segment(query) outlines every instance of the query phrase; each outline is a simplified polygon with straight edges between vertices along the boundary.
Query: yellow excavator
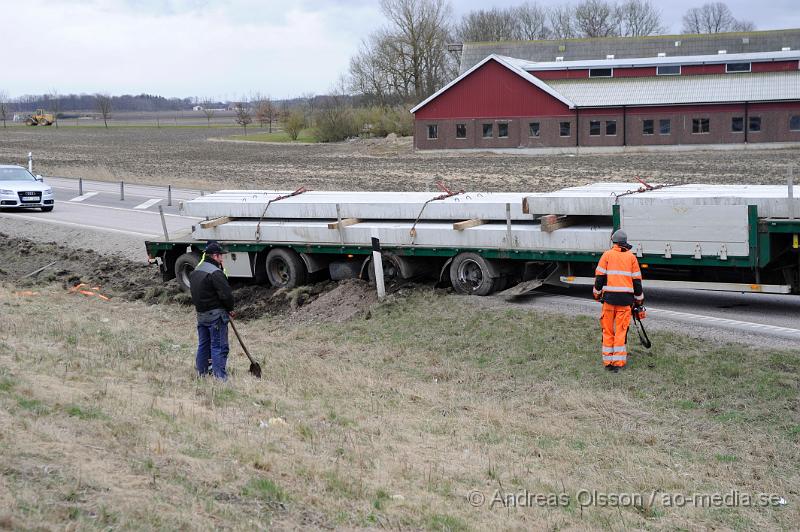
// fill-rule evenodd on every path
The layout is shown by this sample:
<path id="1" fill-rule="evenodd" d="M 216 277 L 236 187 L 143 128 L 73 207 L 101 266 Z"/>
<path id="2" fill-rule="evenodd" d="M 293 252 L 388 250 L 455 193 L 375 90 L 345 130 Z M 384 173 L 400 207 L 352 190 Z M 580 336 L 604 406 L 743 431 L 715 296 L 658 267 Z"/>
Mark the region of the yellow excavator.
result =
<path id="1" fill-rule="evenodd" d="M 44 109 L 37 109 L 36 112 L 28 116 L 25 120 L 25 124 L 31 126 L 38 126 L 36 125 L 48 126 L 52 125 L 55 121 L 55 116 L 51 113 L 46 113 Z"/>

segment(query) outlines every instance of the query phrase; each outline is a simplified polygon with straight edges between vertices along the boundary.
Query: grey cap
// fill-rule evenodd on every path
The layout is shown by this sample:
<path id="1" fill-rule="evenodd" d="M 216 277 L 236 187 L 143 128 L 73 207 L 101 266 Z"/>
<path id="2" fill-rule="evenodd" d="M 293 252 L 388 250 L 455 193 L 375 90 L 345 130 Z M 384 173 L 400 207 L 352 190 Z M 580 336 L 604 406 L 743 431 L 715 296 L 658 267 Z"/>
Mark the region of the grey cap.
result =
<path id="1" fill-rule="evenodd" d="M 611 239 L 613 243 L 618 244 L 622 244 L 627 243 L 627 233 L 623 230 L 619 229 L 612 234 Z"/>

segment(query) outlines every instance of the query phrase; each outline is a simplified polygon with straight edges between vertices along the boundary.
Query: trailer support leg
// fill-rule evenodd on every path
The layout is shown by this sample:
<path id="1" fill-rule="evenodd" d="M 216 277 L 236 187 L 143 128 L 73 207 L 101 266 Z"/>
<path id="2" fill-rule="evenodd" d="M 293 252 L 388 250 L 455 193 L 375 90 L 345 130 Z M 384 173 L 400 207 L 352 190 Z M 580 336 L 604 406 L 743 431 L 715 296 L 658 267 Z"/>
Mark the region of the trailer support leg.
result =
<path id="1" fill-rule="evenodd" d="M 164 237 L 167 242 L 170 240 L 169 238 L 167 226 L 163 209 L 163 205 L 159 205 L 159 212 L 162 224 L 163 231 L 164 233 Z"/>

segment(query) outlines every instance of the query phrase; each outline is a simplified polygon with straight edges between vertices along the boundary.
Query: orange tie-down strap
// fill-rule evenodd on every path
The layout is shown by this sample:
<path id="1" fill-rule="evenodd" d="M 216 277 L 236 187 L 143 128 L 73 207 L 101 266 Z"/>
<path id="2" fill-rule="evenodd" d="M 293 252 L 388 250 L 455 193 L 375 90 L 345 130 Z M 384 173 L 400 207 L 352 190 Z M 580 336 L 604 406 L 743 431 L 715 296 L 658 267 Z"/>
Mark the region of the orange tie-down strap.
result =
<path id="1" fill-rule="evenodd" d="M 100 293 L 99 294 L 100 286 L 90 287 L 85 283 L 81 283 L 74 286 L 67 291 L 70 293 L 78 293 L 90 297 L 96 297 L 109 302 L 110 298 Z"/>

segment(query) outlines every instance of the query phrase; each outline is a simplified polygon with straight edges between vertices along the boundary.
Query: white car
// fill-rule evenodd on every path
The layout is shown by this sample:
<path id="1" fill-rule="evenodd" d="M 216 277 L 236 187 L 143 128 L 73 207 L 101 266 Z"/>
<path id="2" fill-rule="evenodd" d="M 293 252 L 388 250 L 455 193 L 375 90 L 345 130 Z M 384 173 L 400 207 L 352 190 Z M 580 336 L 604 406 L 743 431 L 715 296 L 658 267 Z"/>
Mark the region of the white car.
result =
<path id="1" fill-rule="evenodd" d="M 0 209 L 33 208 L 39 208 L 44 212 L 52 211 L 54 207 L 54 199 L 51 187 L 43 183 L 41 176 L 35 176 L 23 167 L 14 165 L 0 165 Z"/>

